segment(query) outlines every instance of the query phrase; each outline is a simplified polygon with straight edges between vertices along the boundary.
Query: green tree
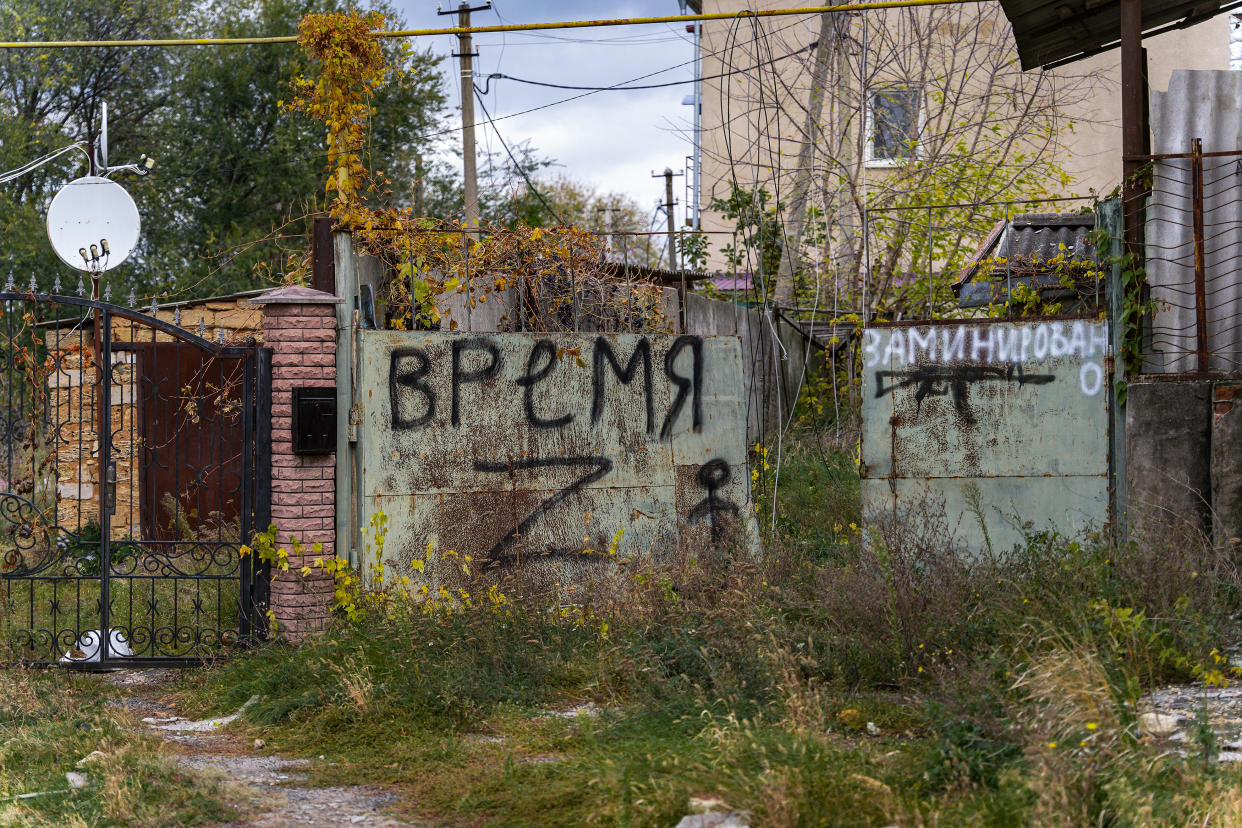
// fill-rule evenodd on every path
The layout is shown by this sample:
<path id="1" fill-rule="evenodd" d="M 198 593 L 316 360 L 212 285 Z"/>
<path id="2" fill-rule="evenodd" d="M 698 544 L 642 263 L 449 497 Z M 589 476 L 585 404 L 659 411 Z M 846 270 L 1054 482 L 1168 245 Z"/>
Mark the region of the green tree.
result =
<path id="1" fill-rule="evenodd" d="M 168 101 L 172 61 L 169 51 L 157 49 L 122 50 L 81 48 L 57 50 L 0 50 L 0 170 L 11 170 L 71 143 L 87 139 L 98 124 L 102 103 L 109 102 L 111 159 L 137 155 L 137 148 L 150 143 L 151 116 Z M 11 0 L 0 6 L 0 40 L 84 40 L 173 37 L 172 22 L 178 18 L 178 5 L 170 0 L 102 0 L 95 2 L 44 0 Z M 43 287 L 51 286 L 55 270 L 69 273 L 51 251 L 42 228 L 47 203 L 64 182 L 87 173 L 86 155 L 74 151 L 31 173 L 0 186 L 0 232 L 5 240 L 5 266 L 23 286 L 32 272 Z"/>
<path id="2" fill-rule="evenodd" d="M 150 177 L 120 179 L 137 200 L 143 221 L 143 240 L 133 261 L 117 271 L 115 295 L 123 296 L 132 284 L 141 296 L 158 290 L 183 298 L 264 286 L 263 272 L 283 269 L 292 250 L 305 248 L 308 222 L 303 218 L 323 205 L 326 156 L 322 126 L 281 110 L 280 102 L 293 97 L 292 79 L 306 71 L 306 59 L 296 44 L 224 47 L 31 50 L 0 51 L 0 163 L 9 170 L 51 149 L 85 139 L 98 124 L 98 103 L 109 102 L 110 163 L 133 161 L 144 151 L 159 162 Z M 191 10 L 159 1 L 104 0 L 103 6 L 83 0 L 12 0 L 0 13 L 0 36 L 7 40 L 171 37 L 200 32 L 207 36 L 239 37 L 293 34 L 305 13 L 345 9 L 343 0 L 212 0 Z M 406 71 L 377 94 L 367 161 L 392 181 L 394 199 L 411 199 L 418 154 L 434 152 L 435 134 L 443 129 L 445 101 L 435 55 L 385 40 L 389 60 Z M 41 283 L 50 284 L 56 263 L 40 230 L 48 201 L 64 182 L 86 172 L 76 153 L 0 188 L 0 231 L 16 241 L 5 254 L 9 267 L 20 275 L 35 271 Z M 397 25 L 403 25 L 391 6 L 375 3 Z"/>
<path id="3" fill-rule="evenodd" d="M 292 80 L 308 71 L 307 58 L 295 44 L 275 46 L 261 45 L 185 51 L 178 57 L 177 107 L 170 107 L 161 124 L 160 142 L 170 156 L 153 212 L 165 215 L 157 269 L 175 279 L 177 288 L 202 295 L 256 286 L 256 267 L 272 271 L 283 269 L 291 249 L 304 249 L 307 224 L 302 218 L 325 204 L 326 151 L 322 126 L 302 115 L 282 111 L 281 103 L 293 97 Z M 434 147 L 435 139 L 424 137 L 443 129 L 445 100 L 437 67 L 440 58 L 396 41 L 383 41 L 387 59 L 402 70 L 376 96 L 366 162 L 372 170 L 382 170 L 392 183 L 394 200 L 410 203 L 419 153 Z M 328 0 L 218 0 L 201 10 L 204 29 L 224 38 L 294 33 L 304 14 L 343 10 L 347 4 Z M 379 3 L 373 6 L 387 15 L 394 26 L 402 23 L 392 7 Z M 283 226 L 287 242 L 275 239 L 255 244 Z"/>

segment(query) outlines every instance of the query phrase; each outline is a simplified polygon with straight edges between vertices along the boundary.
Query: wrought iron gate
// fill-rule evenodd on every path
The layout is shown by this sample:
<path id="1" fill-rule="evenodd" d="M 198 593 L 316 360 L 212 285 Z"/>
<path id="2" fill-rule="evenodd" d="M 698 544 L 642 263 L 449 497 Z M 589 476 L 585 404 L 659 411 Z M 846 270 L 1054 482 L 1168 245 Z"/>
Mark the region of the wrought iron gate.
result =
<path id="1" fill-rule="evenodd" d="M 244 345 L 217 344 L 148 313 L 99 301 L 56 295 L 0 292 L 0 507 L 0 607 L 4 660 L 104 666 L 194 663 L 264 634 L 268 573 L 238 550 L 269 519 L 270 353 L 251 341 Z"/>

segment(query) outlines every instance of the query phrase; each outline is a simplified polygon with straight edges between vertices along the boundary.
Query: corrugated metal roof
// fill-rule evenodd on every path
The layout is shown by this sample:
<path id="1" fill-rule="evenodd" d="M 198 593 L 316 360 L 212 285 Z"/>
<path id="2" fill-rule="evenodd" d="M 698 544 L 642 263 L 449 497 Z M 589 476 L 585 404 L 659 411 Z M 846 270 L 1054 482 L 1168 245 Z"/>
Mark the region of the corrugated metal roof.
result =
<path id="1" fill-rule="evenodd" d="M 1045 260 L 1064 252 L 1059 245 L 1063 244 L 1072 258 L 1090 258 L 1093 254 L 1086 238 L 1095 225 L 1093 214 L 1069 214 L 1033 213 L 1015 216 L 1008 231 L 1002 235 L 997 255 L 1003 257 L 1015 256 Z"/>
<path id="2" fill-rule="evenodd" d="M 1061 65 L 1116 47 L 1119 41 L 1120 19 L 1120 3 L 1115 0 L 999 0 L 1011 24 L 1023 69 Z M 1221 12 L 1242 6 L 1242 0 L 1142 0 L 1142 19 L 1145 36 L 1172 29 L 1188 27 L 1207 20 Z"/>
<path id="3" fill-rule="evenodd" d="M 1178 373 L 1196 370 L 1196 343 L 1194 285 L 1194 251 L 1191 160 L 1185 158 L 1154 161 L 1152 193 L 1147 209 L 1145 270 L 1152 297 L 1157 303 L 1144 370 L 1153 373 Z M 1204 255 L 1209 371 L 1237 372 L 1242 369 L 1242 221 L 1242 158 L 1228 156 L 1203 159 Z M 1166 93 L 1152 91 L 1150 104 L 1154 154 L 1188 153 L 1193 138 L 1201 138 L 1203 152 L 1242 151 L 1242 72 L 1219 70 L 1174 70 Z"/>
<path id="4" fill-rule="evenodd" d="M 961 274 L 959 279 L 953 286 L 962 307 L 977 307 L 1004 300 L 1007 286 L 1027 285 L 1035 288 L 1049 298 L 1055 298 L 1047 291 L 1058 291 L 1069 297 L 1073 292 L 1062 288 L 1059 277 L 1050 271 L 1031 272 L 1031 266 L 1065 254 L 1071 259 L 1088 260 L 1095 256 L 1087 238 L 1095 226 L 1094 214 L 1031 213 L 1015 215 L 1008 226 L 1000 222 Z M 1021 264 L 1023 274 L 1008 274 L 1004 265 L 980 267 L 980 263 L 997 258 Z"/>

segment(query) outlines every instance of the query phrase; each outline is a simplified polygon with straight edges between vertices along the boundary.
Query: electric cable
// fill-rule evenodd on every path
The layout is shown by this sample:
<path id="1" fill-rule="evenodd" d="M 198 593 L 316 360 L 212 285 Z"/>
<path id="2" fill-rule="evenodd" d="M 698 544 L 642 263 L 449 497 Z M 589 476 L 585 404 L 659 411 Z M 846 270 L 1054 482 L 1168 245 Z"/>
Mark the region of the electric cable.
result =
<path id="1" fill-rule="evenodd" d="M 31 161 L 15 169 L 0 173 L 0 184 L 7 183 L 27 174 L 59 157 L 76 149 L 87 156 L 88 166 L 90 161 L 90 157 L 86 150 L 78 144 L 72 144 L 58 150 Z"/>
<path id="2" fill-rule="evenodd" d="M 978 4 L 986 0 L 883 0 L 876 2 L 797 8 L 754 10 L 750 9 L 734 12 L 540 23 L 380 31 L 373 33 L 376 38 L 413 38 L 446 35 L 477 34 L 639 25 L 819 14 L 830 12 L 850 12 L 928 6 Z M 0 41 L 0 49 L 99 48 L 257 45 L 292 44 L 298 41 L 298 35 L 238 38 L 179 38 L 157 39 L 52 41 Z"/>
<path id="3" fill-rule="evenodd" d="M 525 182 L 527 186 L 540 202 L 559 223 L 563 225 L 568 224 L 535 186 L 526 172 L 518 161 L 492 120 L 484 102 L 482 95 L 477 87 L 471 84 L 476 99 L 493 131 L 510 159 L 514 168 Z"/>
<path id="4" fill-rule="evenodd" d="M 241 165 L 230 168 L 196 171 L 184 173 L 180 177 L 190 178 L 213 173 L 222 175 L 270 166 L 274 163 L 282 165 L 294 165 L 329 157 L 327 153 L 316 153 L 294 157 L 278 162 L 260 161 L 250 165 Z M 515 112 L 490 118 L 487 123 L 492 124 L 496 122 L 540 111 L 587 97 L 597 93 L 594 91 L 586 91 L 581 93 Z M 619 82 L 616 86 L 628 84 L 691 65 L 695 62 L 691 60 L 676 64 Z M 436 138 L 459 133 L 461 127 L 453 127 L 428 133 L 415 137 L 413 141 L 429 141 Z M 725 48 L 704 54 L 704 58 L 724 55 Z M 792 28 L 798 24 L 794 22 L 780 28 L 778 32 Z M 178 177 L 165 170 L 162 174 L 163 178 Z"/>
<path id="5" fill-rule="evenodd" d="M 568 90 L 598 92 L 609 91 L 625 91 L 664 88 L 694 83 L 696 79 L 692 78 L 653 84 L 626 86 L 618 84 L 603 87 L 567 85 L 521 78 L 500 73 L 491 73 L 485 77 L 487 82 L 482 90 L 484 94 L 488 94 L 491 80 L 496 79 L 510 80 L 515 82 L 542 87 Z M 751 66 L 700 78 L 696 80 L 716 80 L 745 72 L 759 69 L 802 54 L 816 48 L 816 42 L 782 56 Z"/>

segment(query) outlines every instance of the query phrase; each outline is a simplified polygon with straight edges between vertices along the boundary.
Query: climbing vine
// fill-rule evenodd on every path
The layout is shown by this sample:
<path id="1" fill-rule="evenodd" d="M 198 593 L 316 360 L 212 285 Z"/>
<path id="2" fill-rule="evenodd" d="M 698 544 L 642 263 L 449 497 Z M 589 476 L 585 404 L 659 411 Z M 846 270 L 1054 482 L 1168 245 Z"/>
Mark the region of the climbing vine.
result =
<path id="1" fill-rule="evenodd" d="M 363 205 L 363 195 L 388 182 L 379 174 L 373 174 L 362 160 L 375 96 L 394 70 L 385 57 L 374 32 L 382 29 L 386 22 L 385 15 L 375 11 L 364 14 L 351 10 L 345 13 L 309 14 L 300 21 L 298 43 L 318 68 L 318 78 L 297 78 L 294 83 L 296 96 L 288 105 L 289 110 L 305 114 L 326 125 L 329 175 L 324 189 L 332 196 L 328 213 L 340 224 L 350 226 L 370 226 L 373 218 Z"/>
<path id="2" fill-rule="evenodd" d="M 576 228 L 469 228 L 459 222 L 417 216 L 411 208 L 376 203 L 390 195 L 388 178 L 366 165 L 364 156 L 375 95 L 386 84 L 401 77 L 401 69 L 390 64 L 375 34 L 388 23 L 381 12 L 350 12 L 308 15 L 299 23 L 299 41 L 315 70 L 315 76 L 295 79 L 295 96 L 285 109 L 307 115 L 324 125 L 327 135 L 329 214 L 339 227 L 352 230 L 357 251 L 379 257 L 388 276 L 382 291 L 386 312 L 381 324 L 405 330 L 438 328 L 442 314 L 434 299 L 448 290 L 465 294 L 464 306 L 471 310 L 493 293 L 512 288 L 518 313 L 505 321 L 512 330 L 614 329 L 655 330 L 662 326 L 658 286 L 609 264 L 604 241 Z M 305 254 L 291 264 L 294 278 L 304 279 L 310 265 Z M 447 323 L 453 327 L 465 320 L 452 319 Z"/>

